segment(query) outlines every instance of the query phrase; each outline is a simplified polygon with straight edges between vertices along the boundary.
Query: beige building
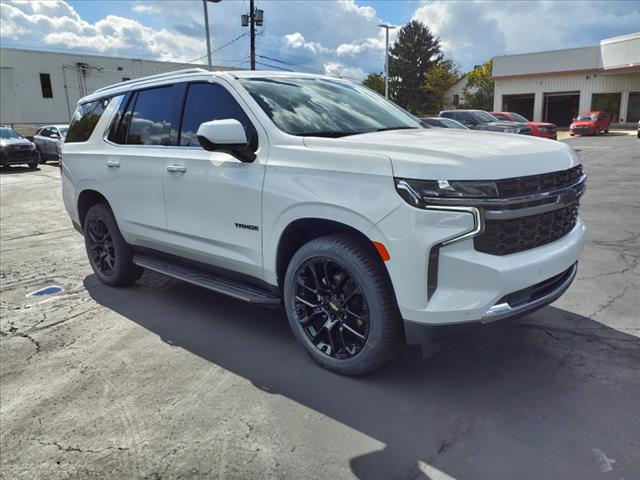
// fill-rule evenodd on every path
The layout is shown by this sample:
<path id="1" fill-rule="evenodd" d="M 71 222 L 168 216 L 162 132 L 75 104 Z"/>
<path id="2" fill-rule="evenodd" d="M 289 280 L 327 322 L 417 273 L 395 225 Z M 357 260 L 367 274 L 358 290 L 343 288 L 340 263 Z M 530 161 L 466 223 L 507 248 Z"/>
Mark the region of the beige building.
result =
<path id="1" fill-rule="evenodd" d="M 595 110 L 607 111 L 614 124 L 633 124 L 640 120 L 640 32 L 602 40 L 599 46 L 496 57 L 493 64 L 493 75 L 495 82 L 494 111 L 513 111 L 535 121 L 547 121 L 566 127 L 578 113 Z"/>
<path id="2" fill-rule="evenodd" d="M 6 48 L 0 48 L 0 123 L 11 125 L 23 134 L 31 134 L 39 124 L 64 124 L 69 122 L 79 99 L 99 88 L 126 80 L 177 69 L 204 66 L 191 64 L 66 53 L 62 53 Z M 216 70 L 222 70 L 226 67 L 212 67 Z"/>

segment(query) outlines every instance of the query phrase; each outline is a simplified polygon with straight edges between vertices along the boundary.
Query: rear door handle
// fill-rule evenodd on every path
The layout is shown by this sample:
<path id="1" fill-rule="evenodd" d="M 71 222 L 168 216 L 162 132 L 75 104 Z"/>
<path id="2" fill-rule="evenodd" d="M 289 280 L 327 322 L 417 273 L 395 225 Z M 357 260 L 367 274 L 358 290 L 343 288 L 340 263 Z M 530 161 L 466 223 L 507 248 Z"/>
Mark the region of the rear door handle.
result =
<path id="1" fill-rule="evenodd" d="M 177 173 L 183 173 L 187 171 L 187 167 L 180 165 L 169 165 L 165 167 L 168 172 Z"/>
<path id="2" fill-rule="evenodd" d="M 105 164 L 107 167 L 112 168 L 119 168 L 120 166 L 120 162 L 118 161 L 106 161 Z"/>

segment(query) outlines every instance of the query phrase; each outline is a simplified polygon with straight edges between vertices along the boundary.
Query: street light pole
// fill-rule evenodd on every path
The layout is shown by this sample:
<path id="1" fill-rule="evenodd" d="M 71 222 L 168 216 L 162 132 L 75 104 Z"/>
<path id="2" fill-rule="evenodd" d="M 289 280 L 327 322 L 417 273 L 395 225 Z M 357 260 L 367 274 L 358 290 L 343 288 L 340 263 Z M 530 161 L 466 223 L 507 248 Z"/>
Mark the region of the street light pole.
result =
<path id="1" fill-rule="evenodd" d="M 386 24 L 379 24 L 378 26 L 385 29 L 385 38 L 386 36 L 385 45 L 385 97 L 389 99 L 388 90 L 389 68 L 389 30 L 397 27 Z"/>
<path id="2" fill-rule="evenodd" d="M 210 41 L 209 22 L 208 15 L 207 0 L 202 0 L 203 2 L 204 14 L 204 18 L 206 37 L 207 52 L 208 66 L 212 68 L 211 46 Z"/>
<path id="3" fill-rule="evenodd" d="M 212 65 L 212 56 L 210 34 L 209 27 L 208 8 L 207 3 L 209 2 L 214 3 L 218 3 L 222 0 L 203 0 L 204 16 L 204 20 L 206 37 L 207 53 L 208 65 L 211 69 Z"/>

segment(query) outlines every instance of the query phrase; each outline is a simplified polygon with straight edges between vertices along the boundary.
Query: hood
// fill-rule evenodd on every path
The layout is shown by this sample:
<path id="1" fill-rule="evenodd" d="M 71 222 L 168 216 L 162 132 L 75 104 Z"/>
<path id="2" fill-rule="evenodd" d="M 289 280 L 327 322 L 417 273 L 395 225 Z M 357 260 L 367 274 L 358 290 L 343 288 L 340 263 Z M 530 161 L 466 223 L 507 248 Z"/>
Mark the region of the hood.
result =
<path id="1" fill-rule="evenodd" d="M 394 176 L 403 178 L 463 180 L 478 179 L 490 180 L 537 174 L 568 169 L 580 163 L 578 154 L 562 142 L 550 142 L 544 139 L 522 135 L 452 129 L 417 129 L 378 132 L 335 138 L 304 137 L 306 147 L 312 148 L 344 150 L 346 159 L 350 152 L 384 155 L 391 159 Z"/>
<path id="2" fill-rule="evenodd" d="M 0 142 L 0 146 L 4 147 L 9 146 L 30 145 L 32 144 L 32 142 L 25 138 L 10 138 L 6 139 L 1 139 Z"/>

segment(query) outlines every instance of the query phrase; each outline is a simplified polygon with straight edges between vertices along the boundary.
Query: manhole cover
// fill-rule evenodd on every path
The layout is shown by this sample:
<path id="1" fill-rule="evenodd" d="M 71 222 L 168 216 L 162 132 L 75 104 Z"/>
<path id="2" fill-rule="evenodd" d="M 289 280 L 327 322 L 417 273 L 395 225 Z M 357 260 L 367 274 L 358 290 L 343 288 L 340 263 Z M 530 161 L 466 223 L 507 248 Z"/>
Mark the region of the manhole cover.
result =
<path id="1" fill-rule="evenodd" d="M 59 286 L 53 285 L 51 286 L 47 286 L 37 290 L 28 294 L 27 293 L 27 297 L 38 297 L 54 295 L 59 293 L 65 290 Z"/>

